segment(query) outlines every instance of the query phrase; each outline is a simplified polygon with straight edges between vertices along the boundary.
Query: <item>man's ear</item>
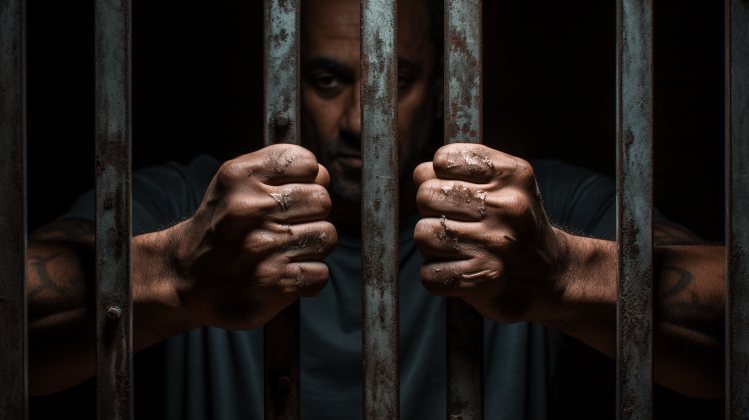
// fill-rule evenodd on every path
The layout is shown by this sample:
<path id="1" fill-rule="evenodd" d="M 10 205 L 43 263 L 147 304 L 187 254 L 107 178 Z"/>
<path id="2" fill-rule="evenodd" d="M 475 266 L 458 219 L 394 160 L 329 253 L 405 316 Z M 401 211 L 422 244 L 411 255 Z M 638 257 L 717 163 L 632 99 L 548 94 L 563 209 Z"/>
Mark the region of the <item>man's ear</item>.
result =
<path id="1" fill-rule="evenodd" d="M 435 110 L 435 120 L 443 119 L 444 115 L 444 55 L 442 55 L 437 63 L 436 67 L 435 88 L 436 109 Z"/>

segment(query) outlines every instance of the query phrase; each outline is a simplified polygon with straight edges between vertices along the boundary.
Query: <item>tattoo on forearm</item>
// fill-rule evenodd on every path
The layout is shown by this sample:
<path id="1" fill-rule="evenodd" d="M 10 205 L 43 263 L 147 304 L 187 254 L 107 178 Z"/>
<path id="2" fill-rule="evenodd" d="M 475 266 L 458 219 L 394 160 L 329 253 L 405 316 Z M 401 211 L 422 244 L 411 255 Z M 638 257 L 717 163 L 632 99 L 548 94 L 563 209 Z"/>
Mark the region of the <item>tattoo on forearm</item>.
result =
<path id="1" fill-rule="evenodd" d="M 664 266 L 660 269 L 663 271 L 669 270 L 675 272 L 679 277 L 678 281 L 672 285 L 669 289 L 658 292 L 658 297 L 663 300 L 667 300 L 676 296 L 686 290 L 693 281 L 694 277 L 690 272 L 682 268 L 674 266 Z"/>
<path id="2" fill-rule="evenodd" d="M 70 279 L 61 285 L 54 281 L 47 270 L 47 264 L 52 260 L 62 254 L 54 254 L 49 256 L 31 255 L 28 258 L 30 263 L 30 267 L 34 269 L 39 279 L 39 284 L 34 289 L 29 291 L 28 298 L 32 298 L 38 294 L 45 291 L 50 291 L 57 294 L 65 294 L 73 287 L 84 284 L 85 281 L 82 275 L 75 276 Z"/>

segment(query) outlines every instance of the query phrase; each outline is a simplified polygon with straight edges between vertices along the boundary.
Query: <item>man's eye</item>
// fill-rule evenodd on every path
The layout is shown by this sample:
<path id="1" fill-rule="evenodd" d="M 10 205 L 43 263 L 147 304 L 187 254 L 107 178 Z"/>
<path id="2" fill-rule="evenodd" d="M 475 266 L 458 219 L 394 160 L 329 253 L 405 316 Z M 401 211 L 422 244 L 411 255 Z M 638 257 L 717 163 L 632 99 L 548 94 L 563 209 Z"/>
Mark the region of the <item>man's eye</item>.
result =
<path id="1" fill-rule="evenodd" d="M 339 79 L 334 76 L 320 76 L 315 78 L 315 83 L 318 88 L 325 89 L 333 89 L 339 85 Z"/>
<path id="2" fill-rule="evenodd" d="M 399 76 L 398 85 L 399 89 L 403 89 L 407 87 L 407 86 L 411 84 L 411 78 L 407 76 Z"/>

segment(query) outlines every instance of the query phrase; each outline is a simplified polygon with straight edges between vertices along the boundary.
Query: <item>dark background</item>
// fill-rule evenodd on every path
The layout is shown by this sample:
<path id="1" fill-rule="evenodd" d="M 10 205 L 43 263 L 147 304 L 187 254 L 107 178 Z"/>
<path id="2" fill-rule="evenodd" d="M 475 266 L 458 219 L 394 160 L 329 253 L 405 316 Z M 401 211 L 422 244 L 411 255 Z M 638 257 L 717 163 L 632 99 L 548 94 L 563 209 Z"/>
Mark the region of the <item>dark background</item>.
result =
<path id="1" fill-rule="evenodd" d="M 522 158 L 555 158 L 615 176 L 615 1 L 565 2 L 542 0 L 531 2 L 485 0 L 484 5 L 484 91 L 486 144 Z M 262 2 L 258 0 L 186 1 L 178 2 L 136 2 L 133 9 L 133 169 L 170 160 L 186 163 L 199 153 L 209 153 L 223 160 L 260 148 L 262 141 Z M 723 2 L 655 2 L 655 205 L 667 217 L 692 229 L 705 240 L 724 241 Z M 76 197 L 93 186 L 93 2 L 30 2 L 27 7 L 28 97 L 28 203 L 30 231 L 64 213 Z M 566 361 L 556 417 L 613 418 L 615 405 L 614 362 L 580 344 L 574 344 L 564 354 Z M 691 400 L 657 386 L 655 407 L 659 418 L 717 418 L 722 416 L 722 401 Z M 73 392 L 32 399 L 32 419 L 53 413 L 76 413 L 80 419 L 94 410 L 91 384 L 77 392 L 87 396 L 84 404 L 74 403 Z M 157 400 L 163 382 L 156 381 L 136 389 L 136 401 Z M 160 410 L 146 411 L 143 404 L 135 410 L 142 417 L 160 417 Z"/>

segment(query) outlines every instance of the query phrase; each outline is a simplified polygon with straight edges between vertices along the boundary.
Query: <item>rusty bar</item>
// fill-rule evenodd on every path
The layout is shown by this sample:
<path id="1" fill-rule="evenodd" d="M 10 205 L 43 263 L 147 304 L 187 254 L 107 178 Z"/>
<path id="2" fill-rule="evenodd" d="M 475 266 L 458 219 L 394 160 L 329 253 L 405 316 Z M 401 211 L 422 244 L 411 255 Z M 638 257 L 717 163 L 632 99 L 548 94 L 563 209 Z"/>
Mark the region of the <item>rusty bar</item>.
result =
<path id="1" fill-rule="evenodd" d="M 264 92 L 265 114 L 264 139 L 266 146 L 278 143 L 300 144 L 299 105 L 300 0 L 264 0 Z M 264 326 L 264 415 L 266 420 L 301 420 L 301 365 L 300 342 L 300 303 L 298 299 Z"/>
<path id="2" fill-rule="evenodd" d="M 749 262 L 746 255 L 749 250 L 749 172 L 746 168 L 749 157 L 749 5 L 746 1 L 726 0 L 725 6 L 726 18 L 725 24 L 726 30 L 726 194 L 726 306 L 726 418 L 733 420 L 749 418 L 749 324 Z"/>
<path id="3" fill-rule="evenodd" d="M 652 84 L 652 0 L 618 0 L 617 5 L 617 229 L 618 293 L 617 318 L 617 414 L 619 419 L 652 419 L 653 406 L 652 353 L 653 320 L 652 225 L 653 204 L 652 195 L 653 95 Z"/>
<path id="4" fill-rule="evenodd" d="M 116 420 L 132 419 L 132 331 L 131 188 L 131 0 L 96 0 L 95 5 L 95 168 L 96 256 L 96 317 L 97 331 L 96 350 L 97 414 L 99 419 Z"/>
<path id="5" fill-rule="evenodd" d="M 445 0 L 445 85 L 445 143 L 483 143 L 482 40 L 482 0 Z M 459 298 L 447 298 L 446 304 L 447 372 L 447 420 L 475 420 L 484 418 L 483 347 L 483 319 L 475 309 Z"/>
<path id="6" fill-rule="evenodd" d="M 24 420 L 28 418 L 27 326 L 27 295 L 26 184 L 26 100 L 25 77 L 25 0 L 0 0 L 0 268 L 0 351 L 0 418 L 11 420 Z"/>
<path id="7" fill-rule="evenodd" d="M 398 189 L 399 182 L 397 138 L 398 92 L 397 30 L 397 0 L 361 0 L 361 139 L 363 160 L 362 175 L 362 270 L 363 420 L 400 419 L 399 360 L 399 318 Z"/>
<path id="8" fill-rule="evenodd" d="M 300 0 L 264 0 L 264 84 L 265 118 L 264 137 L 266 146 L 278 143 L 299 144 L 300 137 L 299 110 L 299 78 L 300 70 L 299 47 L 300 32 L 299 28 L 300 10 Z"/>

